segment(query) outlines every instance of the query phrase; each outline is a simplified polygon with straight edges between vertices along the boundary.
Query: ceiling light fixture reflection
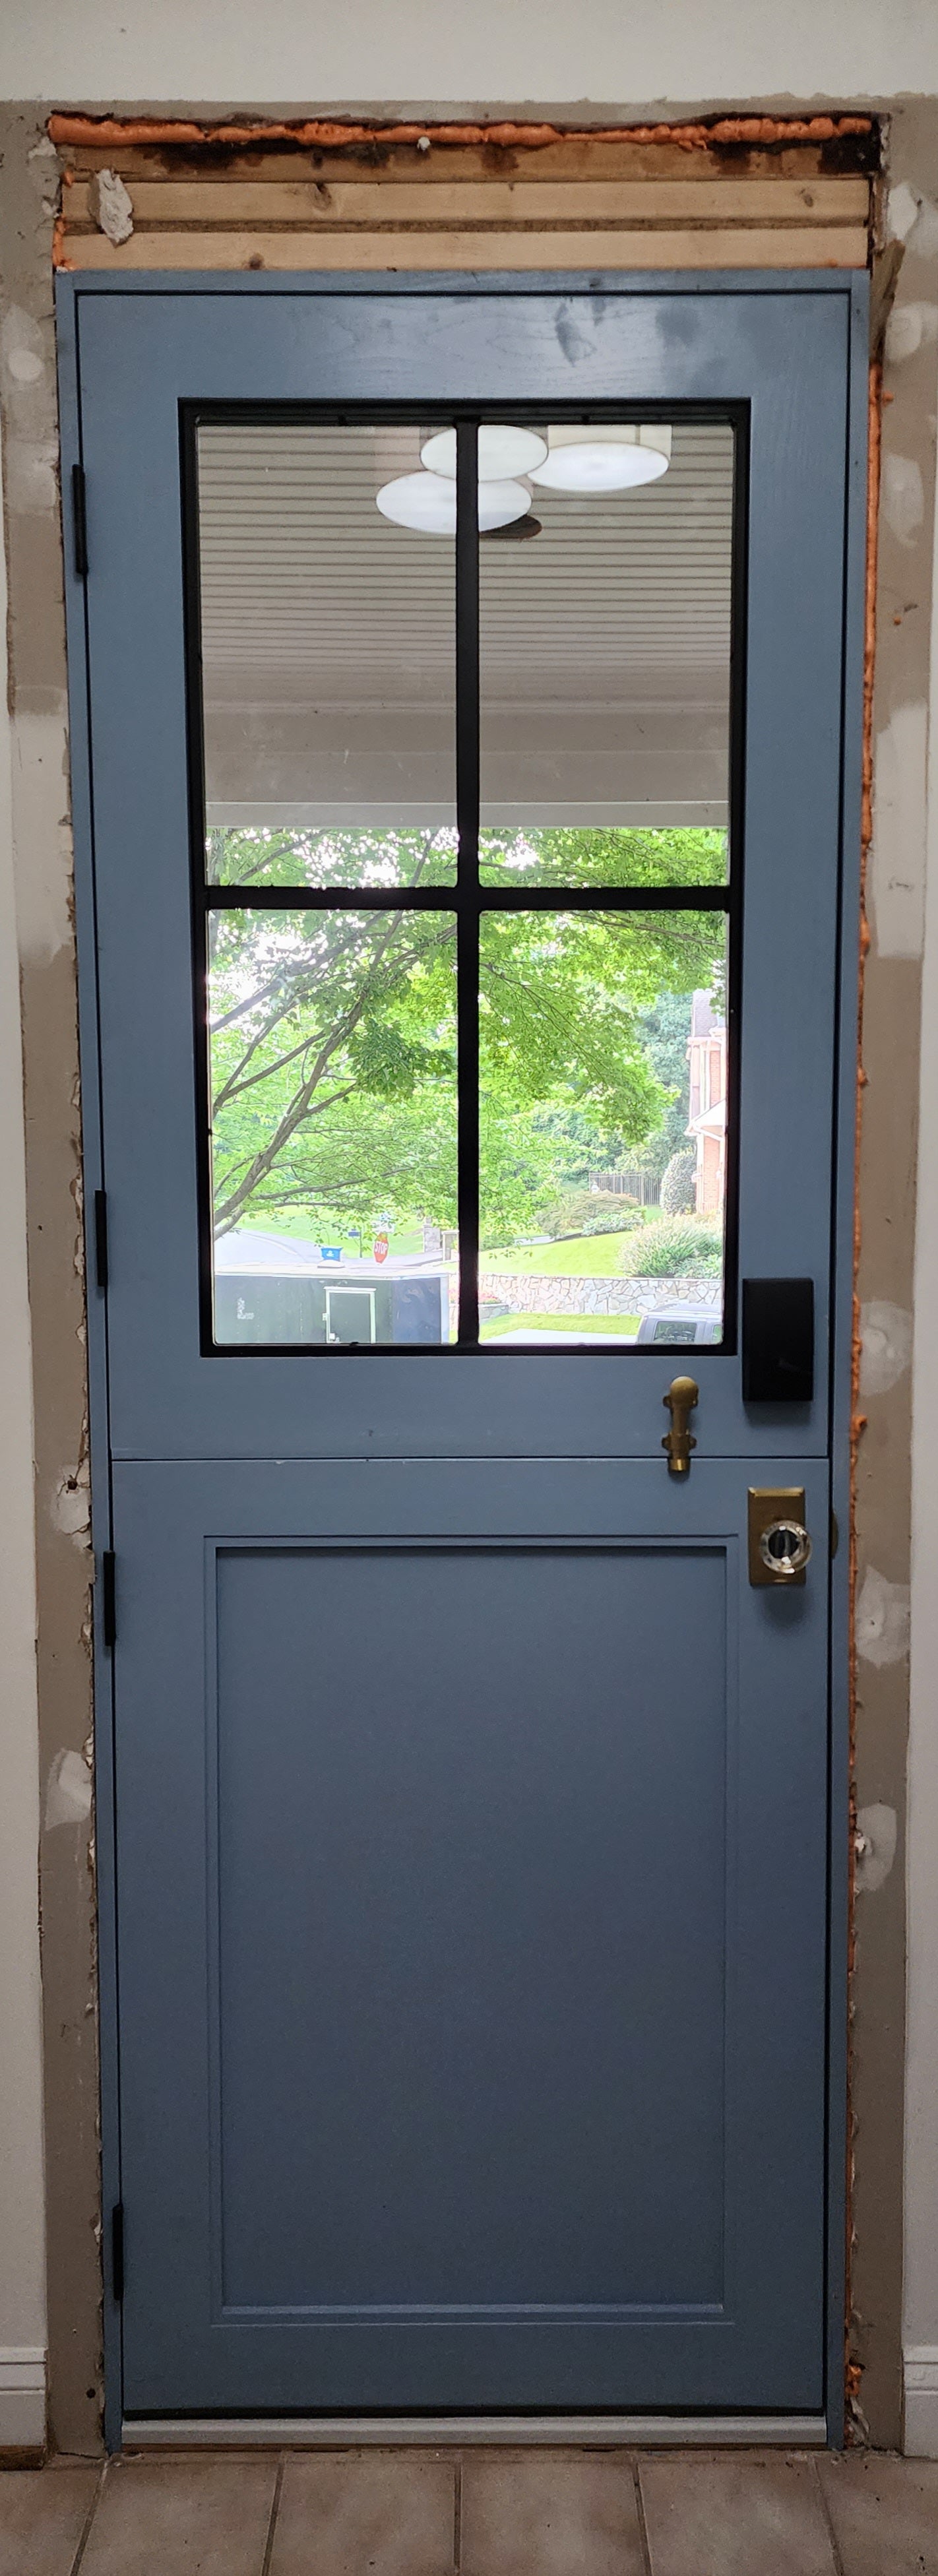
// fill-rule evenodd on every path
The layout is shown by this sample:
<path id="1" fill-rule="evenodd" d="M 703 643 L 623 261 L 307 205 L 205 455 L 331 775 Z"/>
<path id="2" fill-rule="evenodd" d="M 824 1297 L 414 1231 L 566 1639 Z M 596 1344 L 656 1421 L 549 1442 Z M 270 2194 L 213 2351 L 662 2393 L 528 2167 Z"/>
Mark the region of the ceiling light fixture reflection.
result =
<path id="1" fill-rule="evenodd" d="M 540 535 L 543 531 L 543 522 L 530 512 L 520 519 L 486 530 L 481 528 L 480 535 L 487 543 L 514 542 L 527 541 Z"/>
<path id="2" fill-rule="evenodd" d="M 662 476 L 668 470 L 671 454 L 671 425 L 562 424 L 548 427 L 548 454 L 545 463 L 530 469 L 532 481 L 542 489 L 574 495 L 599 495 L 637 488 Z"/>
<path id="3" fill-rule="evenodd" d="M 548 452 L 547 440 L 540 434 L 529 429 L 508 424 L 482 424 L 478 432 L 478 474 L 480 483 L 529 474 L 546 459 Z M 423 466 L 439 476 L 456 479 L 456 430 L 449 428 L 433 435 L 425 441 L 420 452 Z"/>
<path id="4" fill-rule="evenodd" d="M 417 532 L 456 536 L 456 482 L 426 471 L 399 477 L 383 486 L 376 496 L 377 509 L 391 522 Z M 478 520 L 480 532 L 485 533 L 520 519 L 530 509 L 531 495 L 524 485 L 510 479 L 480 481 L 478 493 Z"/>

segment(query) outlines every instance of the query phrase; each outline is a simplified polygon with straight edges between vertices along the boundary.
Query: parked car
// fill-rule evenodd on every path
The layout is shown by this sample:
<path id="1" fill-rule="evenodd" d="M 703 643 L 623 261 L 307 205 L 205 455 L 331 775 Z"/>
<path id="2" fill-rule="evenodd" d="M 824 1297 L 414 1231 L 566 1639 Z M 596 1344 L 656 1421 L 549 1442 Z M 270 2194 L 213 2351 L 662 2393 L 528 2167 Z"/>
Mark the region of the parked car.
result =
<path id="1" fill-rule="evenodd" d="M 639 1345 L 653 1344 L 668 1347 L 719 1342 L 722 1337 L 722 1317 L 719 1310 L 689 1301 L 676 1300 L 648 1312 L 642 1318 L 636 1340 Z"/>

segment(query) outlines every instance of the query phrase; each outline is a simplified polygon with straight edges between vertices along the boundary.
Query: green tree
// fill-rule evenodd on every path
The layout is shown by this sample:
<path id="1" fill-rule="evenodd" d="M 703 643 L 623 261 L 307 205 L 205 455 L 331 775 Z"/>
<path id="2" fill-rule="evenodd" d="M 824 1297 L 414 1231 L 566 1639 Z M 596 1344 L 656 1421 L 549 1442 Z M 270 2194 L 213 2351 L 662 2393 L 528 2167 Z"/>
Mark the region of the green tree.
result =
<path id="1" fill-rule="evenodd" d="M 704 828 L 548 827 L 528 827 L 507 833 L 484 830 L 480 836 L 480 872 L 484 882 L 524 882 L 562 887 L 685 887 L 723 883 L 727 872 L 727 838 L 723 830 Z"/>
<path id="2" fill-rule="evenodd" d="M 661 1125 L 647 1143 L 642 1158 L 647 1168 L 659 1178 L 674 1154 L 686 1148 L 689 1111 L 689 1041 L 692 1001 L 692 992 L 662 991 L 640 1015 L 641 1035 L 656 1076 L 669 1095 Z"/>
<path id="3" fill-rule="evenodd" d="M 301 1210 L 313 1224 L 326 1213 L 365 1232 L 387 1212 L 456 1224 L 455 922 L 441 887 L 440 908 L 409 910 L 406 889 L 453 881 L 453 833 L 279 833 L 251 831 L 210 834 L 209 867 L 215 883 L 401 886 L 402 904 L 381 912 L 246 909 L 212 914 L 210 973 L 213 1162 L 216 1230 Z M 562 1187 L 573 1162 L 613 1133 L 634 1150 L 660 1125 L 669 1104 L 640 1023 L 661 994 L 683 993 L 712 979 L 714 950 L 723 926 L 705 913 L 573 913 L 484 913 L 480 965 L 481 1200 L 484 1241 L 511 1240 Z M 622 883 L 622 842 L 640 843 L 634 862 L 650 868 L 649 835 L 541 833 L 500 840 L 501 862 L 523 843 L 524 864 L 560 871 L 552 882 Z M 677 884 L 716 867 L 716 834 L 663 834 L 659 862 Z"/>

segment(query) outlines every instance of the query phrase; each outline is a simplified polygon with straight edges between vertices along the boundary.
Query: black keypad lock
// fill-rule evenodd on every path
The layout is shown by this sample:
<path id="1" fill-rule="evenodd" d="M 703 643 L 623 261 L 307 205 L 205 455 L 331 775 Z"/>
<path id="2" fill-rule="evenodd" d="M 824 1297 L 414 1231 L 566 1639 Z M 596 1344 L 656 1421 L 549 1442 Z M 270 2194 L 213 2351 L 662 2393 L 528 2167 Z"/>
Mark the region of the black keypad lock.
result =
<path id="1" fill-rule="evenodd" d="M 744 1403 L 803 1404 L 812 1401 L 814 1389 L 814 1282 L 808 1278 L 744 1279 L 742 1286 L 742 1389 Z"/>

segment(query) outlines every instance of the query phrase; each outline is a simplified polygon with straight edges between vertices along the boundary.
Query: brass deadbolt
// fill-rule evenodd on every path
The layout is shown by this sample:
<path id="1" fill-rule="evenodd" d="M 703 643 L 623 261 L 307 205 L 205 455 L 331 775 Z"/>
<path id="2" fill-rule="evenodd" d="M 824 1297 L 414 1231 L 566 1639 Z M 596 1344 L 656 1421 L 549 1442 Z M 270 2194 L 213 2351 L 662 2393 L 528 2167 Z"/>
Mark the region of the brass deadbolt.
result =
<path id="1" fill-rule="evenodd" d="M 812 1552 L 812 1542 L 805 1525 L 805 1494 L 803 1488 L 748 1489 L 748 1555 L 750 1584 L 758 1586 L 804 1585 L 806 1568 Z"/>

